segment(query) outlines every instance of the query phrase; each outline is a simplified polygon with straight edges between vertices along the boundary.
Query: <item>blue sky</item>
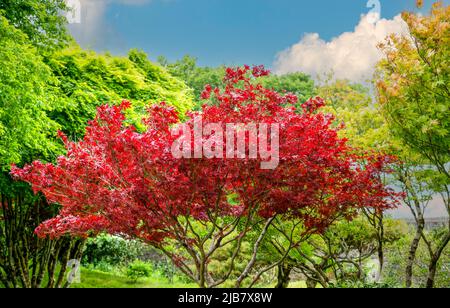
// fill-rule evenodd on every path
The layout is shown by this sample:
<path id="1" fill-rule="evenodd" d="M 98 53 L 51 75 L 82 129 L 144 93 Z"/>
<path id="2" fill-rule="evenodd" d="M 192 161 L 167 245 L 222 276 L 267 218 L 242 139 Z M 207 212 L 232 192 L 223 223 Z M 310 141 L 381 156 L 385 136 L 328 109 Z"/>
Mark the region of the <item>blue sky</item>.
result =
<path id="1" fill-rule="evenodd" d="M 100 51 L 108 50 L 115 54 L 124 54 L 131 48 L 143 49 L 153 59 L 162 54 L 172 61 L 188 54 L 198 57 L 200 65 L 241 64 L 264 64 L 270 67 L 278 53 L 299 41 L 304 34 L 312 32 L 320 34 L 321 38 L 328 41 L 344 32 L 353 30 L 360 20 L 361 15 L 368 13 L 370 9 L 366 7 L 367 0 L 246 0 L 81 0 L 83 5 L 87 2 L 98 2 L 82 11 L 90 20 L 83 19 L 81 24 L 71 25 L 72 32 L 83 47 L 91 48 Z M 404 10 L 414 9 L 414 0 L 381 0 L 381 18 L 391 19 Z M 424 1 L 429 4 L 433 1 Z"/>

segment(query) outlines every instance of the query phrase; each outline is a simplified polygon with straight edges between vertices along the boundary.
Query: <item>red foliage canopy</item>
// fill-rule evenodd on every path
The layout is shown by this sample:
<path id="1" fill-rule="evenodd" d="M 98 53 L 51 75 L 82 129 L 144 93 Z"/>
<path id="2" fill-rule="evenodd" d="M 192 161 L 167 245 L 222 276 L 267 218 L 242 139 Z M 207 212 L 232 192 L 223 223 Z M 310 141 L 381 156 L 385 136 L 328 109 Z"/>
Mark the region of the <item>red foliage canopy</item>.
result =
<path id="1" fill-rule="evenodd" d="M 370 207 L 382 210 L 391 206 L 397 196 L 380 181 L 380 174 L 385 171 L 390 160 L 388 156 L 360 154 L 346 144 L 346 140 L 339 138 L 333 125 L 334 117 L 317 112 L 323 104 L 323 99 L 316 98 L 304 103 L 301 110 L 295 107 L 297 99 L 293 94 L 281 95 L 256 83 L 255 78 L 269 74 L 263 67 L 227 69 L 223 91 L 206 85 L 202 98 L 211 100 L 211 104 L 204 105 L 201 111 L 189 113 L 185 124 L 193 129 L 195 116 L 202 116 L 203 125 L 216 122 L 225 129 L 226 123 L 279 123 L 279 166 L 272 170 L 260 169 L 261 158 L 215 158 L 174 158 L 170 149 L 179 136 L 170 132 L 173 127 L 180 124 L 180 120 L 173 108 L 167 107 L 164 103 L 150 107 L 145 122 L 147 130 L 138 133 L 134 127 L 126 125 L 123 111 L 131 106 L 127 101 L 118 106 L 101 106 L 94 121 L 89 122 L 83 141 L 71 142 L 61 135 L 67 148 L 67 155 L 59 157 L 56 164 L 44 164 L 37 161 L 22 168 L 13 167 L 12 173 L 16 178 L 30 183 L 35 192 L 42 192 L 48 200 L 61 205 L 60 216 L 43 223 L 36 231 L 40 236 L 57 237 L 67 233 L 83 236 L 102 231 L 124 234 L 158 244 L 166 238 L 177 238 L 180 216 L 201 222 L 212 221 L 218 217 L 242 217 L 253 211 L 260 217 L 267 218 L 276 215 L 303 220 L 307 229 L 321 231 L 339 216 L 351 217 L 357 208 Z M 207 135 L 202 142 L 204 146 L 208 141 Z"/>

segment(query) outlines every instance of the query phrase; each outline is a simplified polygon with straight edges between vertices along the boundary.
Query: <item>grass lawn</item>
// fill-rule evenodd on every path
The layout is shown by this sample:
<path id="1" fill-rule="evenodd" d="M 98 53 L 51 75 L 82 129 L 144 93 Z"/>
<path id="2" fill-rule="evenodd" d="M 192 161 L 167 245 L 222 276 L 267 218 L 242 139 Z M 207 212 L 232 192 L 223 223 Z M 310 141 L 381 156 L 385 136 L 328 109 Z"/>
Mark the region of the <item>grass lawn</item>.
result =
<path id="1" fill-rule="evenodd" d="M 178 281 L 171 283 L 166 279 L 158 277 L 143 278 L 138 280 L 138 282 L 134 283 L 130 282 L 128 278 L 111 273 L 107 273 L 99 271 L 82 268 L 81 271 L 81 283 L 72 285 L 71 288 L 197 288 L 197 285 L 192 283 L 186 283 Z M 305 283 L 302 281 L 290 282 L 290 288 L 306 288 Z M 272 288 L 274 286 L 268 286 L 268 288 Z"/>
<path id="2" fill-rule="evenodd" d="M 290 282 L 289 287 L 290 288 L 298 288 L 298 289 L 302 288 L 306 288 L 306 283 L 303 281 L 293 281 L 295 282 Z"/>
<path id="3" fill-rule="evenodd" d="M 110 273 L 107 273 L 99 271 L 82 268 L 81 271 L 81 283 L 72 285 L 71 288 L 195 288 L 196 284 L 185 283 L 177 281 L 170 283 L 167 279 L 163 279 L 158 277 L 142 278 L 135 283 L 130 282 L 128 278 Z"/>

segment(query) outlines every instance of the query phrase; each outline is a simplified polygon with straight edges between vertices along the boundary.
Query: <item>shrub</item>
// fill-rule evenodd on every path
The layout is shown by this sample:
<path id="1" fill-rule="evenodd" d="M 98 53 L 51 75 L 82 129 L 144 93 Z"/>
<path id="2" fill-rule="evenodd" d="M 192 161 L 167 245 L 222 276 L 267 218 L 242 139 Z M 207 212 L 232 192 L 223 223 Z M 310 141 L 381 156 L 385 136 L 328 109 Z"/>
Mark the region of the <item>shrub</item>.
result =
<path id="1" fill-rule="evenodd" d="M 94 267 L 101 265 L 107 264 L 111 266 L 124 265 L 136 259 L 138 259 L 145 249 L 145 245 L 138 241 L 132 241 L 116 236 L 103 234 L 87 240 L 83 258 L 83 264 L 85 265 L 89 264 L 94 265 Z"/>
<path id="2" fill-rule="evenodd" d="M 386 247 L 386 262 L 383 274 L 383 280 L 391 284 L 395 284 L 400 287 L 404 287 L 405 283 L 405 270 L 408 257 L 408 253 L 414 234 L 411 232 L 401 240 Z M 413 270 L 413 287 L 425 287 L 427 282 L 428 274 L 429 253 L 425 243 L 421 241 L 417 250 Z M 435 287 L 442 288 L 450 287 L 450 247 L 447 247 L 443 252 L 440 262 L 438 264 L 435 280 Z M 439 240 L 440 229 L 428 230 L 424 232 L 432 241 L 432 245 L 437 245 L 437 241 Z"/>
<path id="3" fill-rule="evenodd" d="M 134 262 L 128 265 L 126 273 L 127 278 L 128 278 L 134 283 L 136 283 L 140 277 L 141 278 L 150 277 L 150 274 L 151 276 L 153 270 L 151 265 L 147 263 L 140 261 L 134 261 Z"/>

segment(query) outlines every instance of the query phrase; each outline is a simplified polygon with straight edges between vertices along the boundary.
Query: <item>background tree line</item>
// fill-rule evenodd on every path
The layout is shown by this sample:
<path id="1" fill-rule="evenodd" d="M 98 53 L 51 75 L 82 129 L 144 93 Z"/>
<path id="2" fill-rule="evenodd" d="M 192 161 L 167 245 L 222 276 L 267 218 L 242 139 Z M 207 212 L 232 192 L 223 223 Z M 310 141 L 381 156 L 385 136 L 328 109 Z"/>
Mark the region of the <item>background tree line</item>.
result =
<path id="1" fill-rule="evenodd" d="M 385 213 L 374 211 L 361 211 L 359 218 L 349 223 L 340 220 L 325 232 L 304 240 L 276 268 L 277 287 L 286 287 L 293 277 L 302 276 L 310 287 L 361 286 L 371 281 L 367 275 L 367 260 L 376 257 L 380 266 L 376 281 L 398 286 L 449 286 L 448 266 L 449 262 L 450 219 L 446 226 L 437 230 L 425 230 L 426 209 L 430 202 L 437 198 L 444 211 L 450 214 L 449 169 L 449 69 L 450 7 L 436 4 L 428 16 L 405 13 L 402 18 L 408 23 L 410 37 L 393 36 L 379 45 L 385 56 L 378 66 L 375 81 L 375 96 L 367 87 L 346 81 L 329 79 L 319 83 L 302 73 L 265 77 L 262 82 L 265 87 L 297 94 L 300 103 L 317 95 L 326 99 L 328 111 L 336 116 L 336 127 L 345 122 L 345 128 L 340 132 L 352 145 L 376 152 L 386 152 L 397 156 L 401 160 L 394 173 L 382 180 L 404 192 L 405 202 L 416 222 L 413 228 L 385 217 Z M 67 260 L 81 258 L 86 240 L 67 237 L 60 239 L 38 239 L 33 232 L 42 221 L 57 215 L 58 205 L 49 205 L 42 196 L 34 194 L 27 184 L 12 181 L 9 172 L 11 163 L 22 165 L 38 159 L 51 162 L 65 150 L 55 133 L 59 129 L 75 141 L 83 136 L 87 122 L 93 118 L 97 107 L 106 103 L 117 104 L 123 99 L 131 100 L 133 105 L 126 120 L 138 126 L 148 103 L 166 101 L 181 113 L 198 108 L 204 85 L 220 86 L 225 72 L 225 67 L 198 67 L 194 58 L 188 56 L 173 63 L 161 57 L 158 64 L 150 62 L 144 52 L 133 50 L 124 58 L 81 49 L 67 33 L 65 17 L 59 12 L 67 10 L 64 1 L 29 0 L 25 1 L 7 0 L 0 3 L 0 160 L 1 167 L 0 190 L 2 202 L 0 214 L 0 281 L 4 287 L 67 287 L 65 277 Z M 283 254 L 282 246 L 283 238 L 267 236 L 263 243 L 264 253 L 257 260 L 258 266 L 265 267 L 276 254 Z M 211 265 L 217 276 L 221 275 L 220 263 L 230 259 L 230 251 L 222 251 Z M 250 257 L 251 241 L 241 248 Z M 235 266 L 244 266 L 246 257 L 242 257 Z M 279 222 L 278 229 L 289 228 L 288 224 Z M 273 278 L 268 274 L 262 278 L 269 281 Z"/>

